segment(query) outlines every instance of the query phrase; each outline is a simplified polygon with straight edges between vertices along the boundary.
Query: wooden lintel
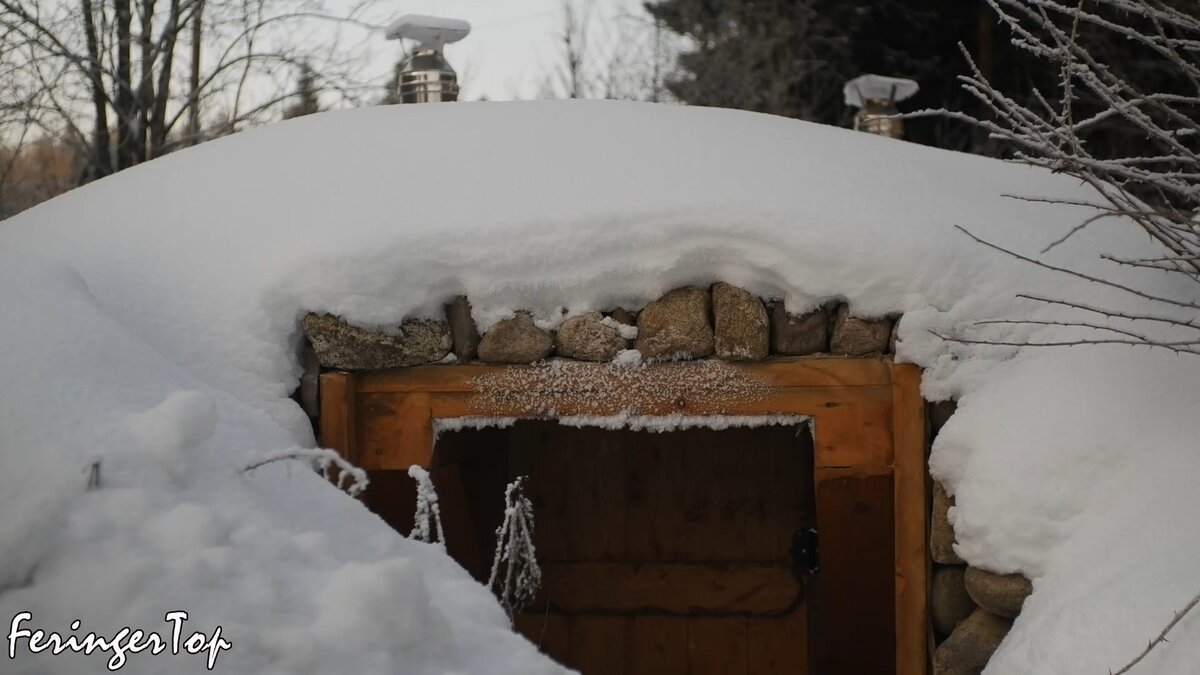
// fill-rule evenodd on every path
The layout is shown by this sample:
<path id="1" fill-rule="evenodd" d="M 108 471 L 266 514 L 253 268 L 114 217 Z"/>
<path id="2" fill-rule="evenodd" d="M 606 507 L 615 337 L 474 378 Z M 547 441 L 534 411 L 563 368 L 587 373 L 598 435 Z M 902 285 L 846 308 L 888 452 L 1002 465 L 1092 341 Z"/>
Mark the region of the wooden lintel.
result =
<path id="1" fill-rule="evenodd" d="M 654 390 L 624 394 L 619 390 L 606 392 L 604 397 L 580 397 L 548 393 L 541 397 L 532 393 L 511 399 L 472 392 L 433 392 L 429 394 L 434 418 L 484 417 L 540 417 L 552 409 L 554 417 L 571 416 L 608 416 L 626 413 L 651 416 L 676 415 L 763 415 L 778 414 L 816 416 L 861 404 L 886 408 L 891 395 L 891 386 L 863 386 L 859 387 L 813 387 L 781 388 L 759 397 L 737 398 L 709 398 L 685 395 L 654 398 Z M 385 393 L 374 393 L 370 396 L 389 396 Z"/>
<path id="2" fill-rule="evenodd" d="M 890 361 L 881 358 L 797 357 L 775 357 L 758 362 L 688 361 L 649 364 L 637 369 L 642 372 L 686 370 L 699 364 L 716 363 L 770 386 L 785 387 L 831 387 L 886 386 L 891 384 Z M 402 392 L 477 392 L 479 378 L 491 375 L 535 370 L 554 366 L 547 364 L 509 366 L 484 364 L 434 365 L 362 373 L 358 389 L 361 393 Z M 612 364 L 561 361 L 572 368 L 602 372 L 618 368 Z"/>

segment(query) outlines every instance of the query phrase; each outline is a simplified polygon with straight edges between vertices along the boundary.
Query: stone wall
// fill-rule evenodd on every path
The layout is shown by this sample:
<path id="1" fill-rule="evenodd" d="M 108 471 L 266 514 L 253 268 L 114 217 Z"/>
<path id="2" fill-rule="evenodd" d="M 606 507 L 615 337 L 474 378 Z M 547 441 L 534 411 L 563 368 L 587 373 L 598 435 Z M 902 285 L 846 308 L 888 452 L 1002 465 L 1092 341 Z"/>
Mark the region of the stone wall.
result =
<path id="1" fill-rule="evenodd" d="M 933 675 L 979 675 L 1011 627 L 1012 623 L 1032 590 L 1031 581 L 1018 574 L 997 574 L 968 565 L 954 552 L 955 534 L 947 513 L 955 501 L 939 483 L 933 481 L 930 526 L 930 552 L 933 564 L 930 588 L 929 611 L 936 647 L 933 657 Z M 954 402 L 942 402 L 929 405 L 930 428 L 934 436 L 954 411 Z"/>
<path id="2" fill-rule="evenodd" d="M 857 356 L 884 354 L 892 352 L 894 317 L 868 319 L 852 316 L 844 303 L 824 307 L 802 314 L 790 313 L 782 301 L 765 300 L 735 286 L 720 282 L 708 287 L 685 287 L 672 290 L 641 308 L 616 308 L 607 312 L 590 312 L 571 316 L 551 329 L 525 310 L 497 323 L 481 336 L 471 316 L 469 299 L 461 295 L 445 306 L 444 320 L 407 320 L 390 331 L 367 331 L 329 314 L 308 314 L 301 323 L 306 340 L 305 373 L 297 398 L 314 419 L 319 409 L 316 382 L 320 369 L 364 371 L 438 363 L 461 363 L 473 361 L 500 364 L 528 364 L 551 357 L 594 362 L 638 363 L 644 360 L 682 360 L 714 357 L 726 361 L 762 360 L 776 354 L 792 356 L 823 354 Z"/>

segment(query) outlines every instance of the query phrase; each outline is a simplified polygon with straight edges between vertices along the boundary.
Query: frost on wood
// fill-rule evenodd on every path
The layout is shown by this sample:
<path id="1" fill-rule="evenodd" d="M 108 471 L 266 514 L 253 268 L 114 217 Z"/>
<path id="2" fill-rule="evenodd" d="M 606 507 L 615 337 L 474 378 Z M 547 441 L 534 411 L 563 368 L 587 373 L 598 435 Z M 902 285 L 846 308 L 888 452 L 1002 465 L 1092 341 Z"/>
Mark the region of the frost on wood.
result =
<path id="1" fill-rule="evenodd" d="M 417 465 L 409 466 L 408 474 L 417 482 L 417 497 L 416 512 L 414 518 L 414 527 L 409 537 L 415 540 L 430 543 L 438 543 L 444 550 L 445 546 L 438 497 L 428 471 Z"/>
<path id="2" fill-rule="evenodd" d="M 768 426 L 799 426 L 808 422 L 810 418 L 806 416 L 781 414 L 763 415 L 683 415 L 679 414 L 657 415 L 631 415 L 627 413 L 620 413 L 610 416 L 565 416 L 557 418 L 558 423 L 564 426 L 583 428 L 588 427 L 610 430 L 626 429 L 634 431 L 646 431 L 658 433 L 698 428 L 717 430 L 736 428 L 756 428 Z"/>
<path id="3" fill-rule="evenodd" d="M 496 549 L 488 584 L 511 618 L 536 597 L 542 581 L 541 571 L 537 561 L 534 540 L 534 517 L 532 504 L 523 492 L 524 477 L 519 477 L 507 486 L 505 496 L 505 513 L 503 522 L 496 531 Z"/>
<path id="4" fill-rule="evenodd" d="M 519 409 L 532 413 L 556 416 L 564 411 L 555 410 L 556 406 L 569 407 L 572 414 L 582 416 L 607 416 L 619 413 L 631 415 L 661 415 L 665 408 L 690 414 L 703 414 L 728 408 L 730 402 L 750 403 L 764 399 L 774 391 L 774 386 L 735 367 L 716 361 L 647 364 L 639 366 L 594 365 L 557 360 L 524 368 L 490 372 L 473 378 L 470 384 L 478 393 L 473 412 L 482 416 L 502 416 L 504 412 Z"/>
<path id="5" fill-rule="evenodd" d="M 515 417 L 499 417 L 466 416 L 451 418 L 436 418 L 432 419 L 434 440 L 435 444 L 442 433 L 466 430 L 479 430 L 487 428 L 507 428 L 513 426 L 519 419 Z"/>
<path id="6" fill-rule="evenodd" d="M 268 454 L 250 463 L 241 469 L 241 473 L 246 473 L 268 464 L 291 460 L 308 461 L 322 476 L 353 497 L 359 495 L 367 486 L 369 481 L 366 472 L 362 469 L 353 465 L 336 452 L 328 449 L 318 448 L 314 449 L 295 449 Z M 98 482 L 98 463 L 96 464 L 96 476 Z"/>

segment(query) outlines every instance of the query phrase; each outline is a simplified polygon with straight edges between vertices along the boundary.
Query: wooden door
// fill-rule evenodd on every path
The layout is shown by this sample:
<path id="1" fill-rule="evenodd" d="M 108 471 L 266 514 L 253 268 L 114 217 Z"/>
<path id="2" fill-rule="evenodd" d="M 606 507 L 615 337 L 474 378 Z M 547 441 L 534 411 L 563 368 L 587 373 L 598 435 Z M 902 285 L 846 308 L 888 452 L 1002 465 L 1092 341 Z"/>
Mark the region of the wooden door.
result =
<path id="1" fill-rule="evenodd" d="M 522 422 L 508 432 L 504 450 L 495 447 L 498 434 L 464 434 L 474 438 L 448 438 L 439 475 L 459 475 L 478 489 L 491 480 L 494 501 L 500 501 L 497 458 L 507 455 L 507 475 L 527 475 L 536 518 L 536 539 L 545 581 L 540 596 L 516 621 L 517 629 L 553 658 L 588 675 L 625 674 L 806 674 L 808 611 L 803 582 L 793 570 L 790 548 L 794 533 L 812 520 L 812 444 L 807 427 L 714 430 L 697 429 L 663 433 L 566 427 L 544 422 Z M 487 531 L 498 516 L 482 512 L 472 516 Z M 461 558 L 478 559 L 478 554 L 462 548 Z"/>
<path id="2" fill-rule="evenodd" d="M 544 596 L 536 631 L 527 627 L 531 617 L 520 617 L 521 627 L 535 640 L 568 661 L 574 653 L 606 659 L 598 668 L 626 669 L 628 649 L 662 656 L 662 663 L 720 665 L 721 660 L 702 652 L 708 645 L 721 644 L 720 654 L 746 654 L 745 672 L 754 672 L 763 659 L 794 660 L 793 628 L 780 628 L 781 639 L 764 637 L 749 623 L 786 617 L 808 623 L 810 672 L 821 675 L 923 675 L 926 668 L 928 563 L 924 412 L 917 367 L 876 359 L 780 358 L 762 362 L 724 364 L 716 387 L 694 392 L 662 383 L 689 380 L 689 371 L 715 368 L 712 362 L 661 363 L 622 373 L 616 380 L 609 364 L 571 364 L 573 377 L 548 383 L 542 366 L 436 365 L 359 374 L 332 372 L 321 374 L 321 442 L 370 472 L 372 482 L 364 501 L 403 533 L 412 528 L 413 490 L 405 471 L 412 463 L 431 468 L 442 502 L 449 552 L 479 579 L 486 581 L 504 485 L 511 476 L 538 473 L 551 439 L 550 422 L 521 422 L 511 429 L 448 433 L 434 441 L 434 421 L 441 418 L 564 415 L 747 415 L 786 414 L 811 416 L 815 431 L 809 484 L 814 484 L 821 570 L 803 598 L 807 613 L 718 612 L 700 607 L 694 612 L 557 607 Z M 685 501 L 682 521 L 675 515 L 661 522 L 685 523 L 672 530 L 658 521 L 653 531 L 633 515 L 650 507 L 620 507 L 620 517 L 565 511 L 559 538 L 543 533 L 545 555 L 559 547 L 563 552 L 549 563 L 639 564 L 637 570 L 654 570 L 651 563 L 628 557 L 657 531 L 662 552 L 689 552 L 691 528 L 720 504 L 737 504 L 739 498 L 718 492 L 707 506 Z M 592 486 L 592 503 L 608 494 L 601 485 L 622 484 L 636 506 L 643 473 L 628 458 L 640 441 L 623 440 L 625 472 L 601 480 L 601 474 L 572 477 L 554 484 Z M 754 475 L 754 465 L 781 461 L 768 455 L 748 453 L 727 434 L 783 432 L 778 430 L 697 432 L 744 456 L 721 466 L 721 475 Z M 569 514 L 585 515 L 602 526 L 600 559 L 569 558 L 572 546 L 597 547 L 596 542 L 571 533 Z M 658 514 L 670 515 L 658 506 L 687 495 L 687 481 L 704 474 L 701 450 L 680 488 L 644 494 Z M 699 568 L 752 564 L 756 560 L 680 560 L 666 561 L 692 574 Z M 728 617 L 746 621 L 746 640 L 713 638 L 730 622 L 706 621 Z M 572 626 L 576 616 L 599 627 L 580 632 Z M 756 537 L 752 518 L 745 533 L 749 553 Z M 775 488 L 744 483 L 744 495 Z M 708 516 L 717 532 L 728 531 L 725 521 Z M 761 395 L 745 396 L 747 383 L 763 389 Z M 669 456 L 655 464 L 660 475 L 670 467 Z M 616 554 L 617 533 L 623 533 L 625 550 Z M 630 433 L 582 430 L 615 438 Z M 647 584 L 628 574 L 620 584 Z M 582 436 L 565 445 L 589 448 Z M 552 495 L 536 495 L 543 509 Z M 609 635 L 626 635 L 617 643 L 606 642 Z M 789 524 L 761 528 L 788 531 Z M 658 665 L 655 672 L 681 672 Z M 685 637 L 680 658 L 680 622 Z M 689 577 L 688 588 L 704 585 Z"/>

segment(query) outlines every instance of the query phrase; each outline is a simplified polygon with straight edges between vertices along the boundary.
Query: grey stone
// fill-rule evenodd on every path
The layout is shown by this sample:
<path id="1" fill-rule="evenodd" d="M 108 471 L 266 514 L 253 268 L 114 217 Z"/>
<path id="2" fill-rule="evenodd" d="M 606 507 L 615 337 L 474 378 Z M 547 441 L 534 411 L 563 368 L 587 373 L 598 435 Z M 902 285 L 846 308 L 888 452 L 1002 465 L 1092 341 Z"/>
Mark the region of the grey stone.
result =
<path id="1" fill-rule="evenodd" d="M 844 355 L 859 356 L 877 353 L 885 353 L 888 349 L 894 320 L 887 318 L 870 320 L 851 316 L 847 306 L 843 304 L 837 308 L 830 340 L 830 351 L 836 354 Z"/>
<path id="2" fill-rule="evenodd" d="M 527 312 L 517 312 L 515 317 L 503 320 L 495 324 L 481 339 L 478 349 L 478 357 L 485 362 L 522 364 L 535 362 L 548 356 L 553 348 L 553 338 L 550 333 L 536 326 L 531 315 Z"/>
<path id="3" fill-rule="evenodd" d="M 471 307 L 467 297 L 461 295 L 456 297 L 453 301 L 445 306 L 445 310 L 452 340 L 454 354 L 459 362 L 467 362 L 476 359 L 480 337 L 471 314 Z"/>
<path id="4" fill-rule="evenodd" d="M 994 614 L 1010 618 L 1014 618 L 1019 614 L 1025 600 L 1032 592 L 1032 582 L 1020 574 L 997 574 L 973 567 L 968 567 L 964 576 L 965 589 L 973 600 L 982 608 Z"/>
<path id="5" fill-rule="evenodd" d="M 932 575 L 930 598 L 930 616 L 936 632 L 939 636 L 948 636 L 958 623 L 968 617 L 976 608 L 976 604 L 967 592 L 964 581 L 965 568 L 958 566 L 937 566 Z"/>
<path id="6" fill-rule="evenodd" d="M 823 307 L 799 316 L 787 312 L 785 305 L 781 300 L 772 305 L 771 338 L 771 348 L 774 353 L 788 355 L 808 355 L 827 351 L 829 338 L 829 318 L 827 312 Z"/>
<path id="7" fill-rule="evenodd" d="M 408 320 L 403 323 L 398 334 L 390 334 L 368 330 L 351 325 L 342 319 L 333 315 L 309 313 L 302 321 L 305 336 L 311 341 L 321 367 L 343 370 L 370 370 L 409 366 L 438 361 L 446 356 L 450 348 L 449 328 L 445 322 L 426 320 Z"/>
<path id="8" fill-rule="evenodd" d="M 765 359 L 769 353 L 769 323 L 765 307 L 759 298 L 742 289 L 719 281 L 711 288 L 715 331 L 715 353 L 721 359 L 735 361 Z"/>
<path id="9" fill-rule="evenodd" d="M 567 318 L 558 328 L 555 337 L 555 345 L 559 356 L 588 361 L 609 361 L 620 351 L 627 347 L 627 342 L 620 334 L 617 329 L 603 323 L 603 316 L 598 311 Z"/>
<path id="10" fill-rule="evenodd" d="M 707 290 L 693 287 L 674 289 L 647 306 L 639 313 L 637 326 L 639 330 L 635 348 L 646 358 L 701 358 L 713 354 L 714 338 L 710 318 L 711 299 Z"/>
<path id="11" fill-rule="evenodd" d="M 953 528 L 948 519 L 948 509 L 954 505 L 953 498 L 949 496 L 942 485 L 935 481 L 933 487 L 931 515 L 930 544 L 931 556 L 935 562 L 948 565 L 959 565 L 966 562 L 954 552 L 955 534 Z"/>
<path id="12" fill-rule="evenodd" d="M 934 656 L 933 675 L 979 675 L 999 646 L 1011 627 L 1011 621 L 976 608 L 966 619 L 959 623 L 950 635 L 937 649 Z"/>

